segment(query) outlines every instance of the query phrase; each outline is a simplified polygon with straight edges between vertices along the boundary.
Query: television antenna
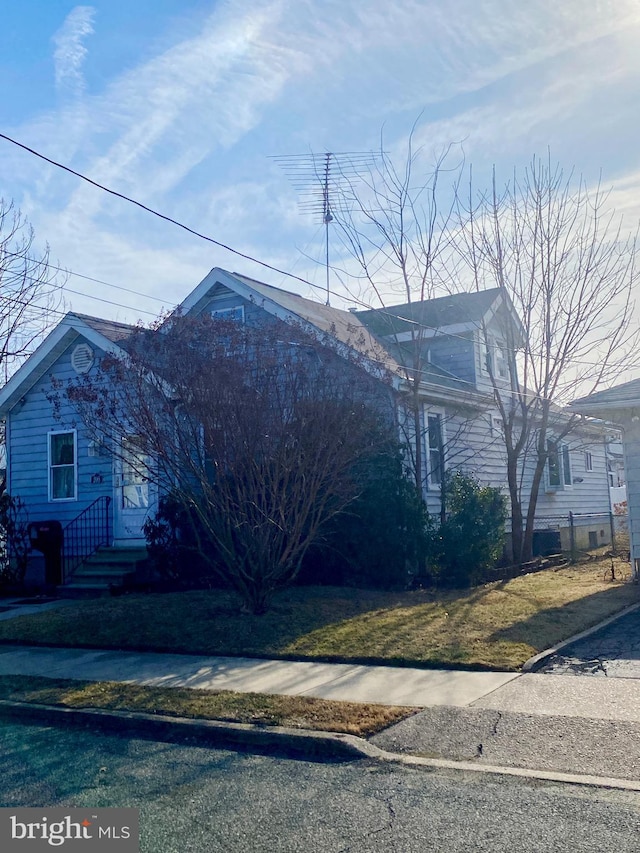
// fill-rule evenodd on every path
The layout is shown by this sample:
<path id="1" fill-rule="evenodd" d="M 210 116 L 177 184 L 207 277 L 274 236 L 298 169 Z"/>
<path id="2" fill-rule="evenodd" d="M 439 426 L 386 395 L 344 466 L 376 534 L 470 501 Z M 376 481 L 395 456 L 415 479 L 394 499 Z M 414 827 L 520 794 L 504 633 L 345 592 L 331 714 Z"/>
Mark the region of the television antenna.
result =
<path id="1" fill-rule="evenodd" d="M 372 152 L 327 152 L 323 154 L 275 155 L 271 157 L 282 168 L 299 195 L 299 213 L 313 216 L 324 225 L 325 231 L 326 306 L 330 306 L 329 224 L 335 219 L 332 212 L 337 198 L 344 198 L 344 189 L 351 186 L 354 180 L 360 178 L 375 165 L 378 154 Z"/>

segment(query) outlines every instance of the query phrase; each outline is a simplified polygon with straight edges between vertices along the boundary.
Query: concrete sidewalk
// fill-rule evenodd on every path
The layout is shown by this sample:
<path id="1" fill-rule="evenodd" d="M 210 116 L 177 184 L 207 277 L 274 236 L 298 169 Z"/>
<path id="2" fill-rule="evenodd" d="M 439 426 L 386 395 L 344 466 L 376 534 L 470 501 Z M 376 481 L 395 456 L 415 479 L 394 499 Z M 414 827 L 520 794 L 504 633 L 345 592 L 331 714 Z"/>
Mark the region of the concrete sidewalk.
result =
<path id="1" fill-rule="evenodd" d="M 515 772 L 580 774 L 632 781 L 640 780 L 640 680 L 533 674 L 453 671 L 183 655 L 0 645 L 0 673 L 128 682 L 146 685 L 300 695 L 394 705 L 410 705 L 424 709 L 370 739 L 371 745 L 392 754 L 456 762 L 492 772 Z M 330 756 L 338 754 L 367 757 L 367 742 L 343 735 L 228 724 L 156 719 L 151 715 L 140 715 L 135 725 L 142 731 L 155 731 L 158 725 L 205 739 L 217 738 L 217 744 L 236 743 L 258 747 L 277 744 L 287 754 L 299 751 Z M 44 712 L 43 720 L 69 720 L 73 715 L 104 724 L 108 716 L 119 716 L 114 724 L 127 728 L 136 714 L 60 710 Z M 11 711 L 19 720 L 39 711 L 25 704 Z"/>
<path id="2" fill-rule="evenodd" d="M 225 657 L 23 646 L 0 646 L 0 674 L 18 674 L 105 681 L 121 681 L 161 687 L 184 687 L 218 691 L 223 690 L 316 697 L 345 701 L 372 702 L 390 705 L 465 707 L 518 678 L 518 673 L 477 672 L 337 664 Z"/>
<path id="3" fill-rule="evenodd" d="M 640 679 L 525 673 L 472 672 L 187 655 L 0 645 L 0 673 L 136 683 L 146 685 L 296 695 L 417 707 L 423 710 L 371 738 L 369 747 L 364 740 L 344 735 L 213 722 L 182 721 L 120 712 L 76 711 L 38 708 L 20 703 L 2 711 L 19 719 L 68 720 L 76 715 L 84 725 L 87 721 L 150 732 L 160 728 L 211 740 L 217 745 L 236 743 L 251 748 L 277 748 L 291 755 L 297 752 L 328 756 L 370 757 L 366 750 L 378 748 L 411 761 L 454 762 L 451 766 L 519 773 L 570 782 L 562 774 L 596 777 L 637 785 L 640 780 Z"/>
<path id="4" fill-rule="evenodd" d="M 640 679 L 620 678 L 595 678 L 591 676 L 532 674 L 408 668 L 278 660 L 51 647 L 0 645 L 0 674 L 18 674 L 101 681 L 120 681 L 160 687 L 183 687 L 217 691 L 221 690 L 316 697 L 336 700 L 422 707 L 472 708 L 511 713 L 640 723 Z"/>
<path id="5" fill-rule="evenodd" d="M 180 721 L 118 712 L 43 710 L 43 720 L 76 716 L 122 725 L 134 724 L 146 732 L 155 726 L 201 732 L 197 736 L 226 742 L 264 746 L 263 741 L 282 749 L 330 755 L 352 753 L 361 757 L 376 748 L 417 761 L 453 762 L 455 766 L 506 773 L 559 774 L 588 774 L 606 779 L 640 781 L 640 677 L 630 677 L 630 666 L 615 669 L 628 677 L 606 677 L 610 666 L 602 666 L 602 677 L 594 677 L 592 667 L 575 666 L 576 637 L 557 654 L 551 654 L 548 672 L 507 673 L 425 669 L 103 650 L 0 645 L 0 674 L 20 674 L 102 681 L 122 681 L 145 685 L 319 697 L 338 700 L 412 706 L 423 710 L 371 738 L 370 743 L 345 735 L 247 726 L 217 722 Z M 586 633 L 591 639 L 582 652 L 589 663 L 611 645 L 620 659 L 619 643 L 629 643 L 631 614 L 610 621 L 605 635 L 598 626 Z M 69 604 L 62 601 L 14 605 L 5 600 L 8 609 L 0 612 L 1 619 Z M 34 706 L 18 705 L 9 712 L 20 717 L 40 712 Z M 558 670 L 557 659 L 570 659 L 572 667 Z"/>

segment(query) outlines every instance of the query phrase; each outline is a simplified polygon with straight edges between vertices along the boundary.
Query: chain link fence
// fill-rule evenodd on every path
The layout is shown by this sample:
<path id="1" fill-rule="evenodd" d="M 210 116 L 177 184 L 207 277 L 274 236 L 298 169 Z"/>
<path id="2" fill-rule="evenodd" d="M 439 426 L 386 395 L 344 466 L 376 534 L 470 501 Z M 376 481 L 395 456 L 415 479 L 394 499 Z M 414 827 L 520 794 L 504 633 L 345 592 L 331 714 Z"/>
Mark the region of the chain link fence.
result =
<path id="1" fill-rule="evenodd" d="M 593 551 L 602 547 L 607 547 L 619 553 L 627 552 L 629 548 L 628 518 L 626 514 L 610 512 L 606 513 L 569 513 L 565 515 L 543 516 L 536 517 L 533 546 L 534 556 L 544 556 L 563 552 L 571 554 L 582 551 Z"/>

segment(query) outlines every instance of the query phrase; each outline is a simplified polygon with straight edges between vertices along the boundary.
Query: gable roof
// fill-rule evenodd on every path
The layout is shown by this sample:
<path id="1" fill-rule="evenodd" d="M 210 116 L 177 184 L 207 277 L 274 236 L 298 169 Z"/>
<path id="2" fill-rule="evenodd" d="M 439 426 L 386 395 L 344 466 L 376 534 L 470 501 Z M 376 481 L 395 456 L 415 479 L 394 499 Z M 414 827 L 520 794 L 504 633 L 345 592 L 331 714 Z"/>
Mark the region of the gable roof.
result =
<path id="1" fill-rule="evenodd" d="M 390 306 L 382 309 L 371 309 L 354 313 L 376 334 L 382 336 L 393 336 L 414 330 L 416 327 L 428 330 L 445 330 L 452 327 L 476 328 L 487 319 L 487 315 L 496 310 L 497 304 L 503 302 L 506 293 L 499 287 L 486 290 L 451 294 L 432 299 Z"/>
<path id="2" fill-rule="evenodd" d="M 394 306 L 388 309 L 374 309 L 364 312 L 356 312 L 335 308 L 237 273 L 214 268 L 179 307 L 186 313 L 197 313 L 204 308 L 217 285 L 222 285 L 264 309 L 269 313 L 285 321 L 298 321 L 334 338 L 339 343 L 363 356 L 376 371 L 382 369 L 394 378 L 396 384 L 404 382 L 406 375 L 406 368 L 394 353 L 394 349 L 374 328 L 375 324 L 367 321 L 369 316 L 390 315 L 406 306 Z M 485 399 L 485 395 L 478 391 L 474 385 L 432 364 L 425 364 L 422 369 L 422 385 L 425 392 L 431 390 L 431 397 L 463 394 L 468 399 Z M 426 307 L 433 301 L 442 303 L 439 309 L 444 317 L 445 299 L 459 303 L 462 316 L 468 316 L 475 304 L 474 314 L 479 318 L 478 322 L 502 302 L 502 294 L 498 289 L 470 294 L 460 294 L 419 304 Z M 413 309 L 418 303 L 408 306 Z"/>
<path id="3" fill-rule="evenodd" d="M 403 365 L 383 338 L 389 334 L 389 326 L 398 323 L 397 329 L 411 328 L 416 322 L 421 326 L 444 330 L 461 323 L 479 324 L 502 303 L 503 295 L 499 289 L 452 295 L 422 302 L 356 312 L 335 308 L 240 274 L 215 267 L 178 307 L 185 313 L 198 313 L 205 305 L 218 283 L 284 321 L 297 321 L 333 338 L 341 345 L 363 356 L 374 371 L 390 374 L 397 385 L 407 376 Z M 0 391 L 0 418 L 7 413 L 46 372 L 63 352 L 80 336 L 104 352 L 122 353 L 135 326 L 80 313 L 69 312 Z M 447 392 L 469 398 L 485 398 L 473 385 L 432 364 L 424 364 L 422 386 L 426 394 L 435 397 L 439 393 L 446 397 Z"/>
<path id="4" fill-rule="evenodd" d="M 329 306 L 294 293 L 264 283 L 238 273 L 231 273 L 215 267 L 179 307 L 186 313 L 198 313 L 218 283 L 223 285 L 282 320 L 299 322 L 332 337 L 339 343 L 364 357 L 375 367 L 389 372 L 395 376 L 401 376 L 402 367 L 361 321 L 351 312 Z"/>
<path id="5" fill-rule="evenodd" d="M 34 352 L 21 366 L 0 391 L 0 417 L 4 416 L 46 373 L 56 361 L 74 341 L 82 338 L 95 347 L 105 352 L 122 353 L 121 345 L 134 330 L 133 326 L 77 313 L 68 312 Z"/>
<path id="6" fill-rule="evenodd" d="M 131 335 L 135 328 L 134 326 L 120 322 L 107 320 L 87 315 L 73 312 L 73 316 L 77 318 L 87 326 L 113 343 L 121 342 L 127 339 Z"/>
<path id="7" fill-rule="evenodd" d="M 570 405 L 570 409 L 587 414 L 594 412 L 602 415 L 610 410 L 626 409 L 640 406 L 640 379 L 635 379 L 605 390 L 599 391 L 587 396 L 573 401 Z"/>

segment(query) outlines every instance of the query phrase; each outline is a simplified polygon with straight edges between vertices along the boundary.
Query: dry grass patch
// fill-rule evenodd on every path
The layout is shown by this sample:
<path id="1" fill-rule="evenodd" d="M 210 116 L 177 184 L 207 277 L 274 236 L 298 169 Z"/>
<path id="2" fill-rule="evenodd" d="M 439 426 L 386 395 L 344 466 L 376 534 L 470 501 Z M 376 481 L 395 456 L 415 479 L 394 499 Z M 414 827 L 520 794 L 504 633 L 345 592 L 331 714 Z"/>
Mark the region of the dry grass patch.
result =
<path id="1" fill-rule="evenodd" d="M 133 711 L 183 717 L 337 732 L 365 736 L 375 734 L 390 725 L 415 713 L 415 708 L 399 707 L 332 701 L 306 697 L 236 693 L 227 691 L 215 692 L 183 688 L 159 688 L 112 682 L 90 682 L 29 676 L 0 676 L 0 699 L 78 708 L 84 708 Z"/>
<path id="2" fill-rule="evenodd" d="M 229 592 L 213 591 L 128 596 L 76 602 L 67 607 L 0 622 L 0 641 L 225 655 L 236 655 L 426 666 L 442 666 L 515 670 L 534 654 L 640 600 L 639 586 L 604 578 L 611 561 L 606 558 L 560 569 L 548 570 L 469 590 L 434 595 L 426 591 L 397 593 L 324 587 L 294 587 L 278 595 L 270 612 L 260 617 L 240 614 L 237 601 Z M 629 564 L 617 563 L 616 577 L 629 576 Z"/>

